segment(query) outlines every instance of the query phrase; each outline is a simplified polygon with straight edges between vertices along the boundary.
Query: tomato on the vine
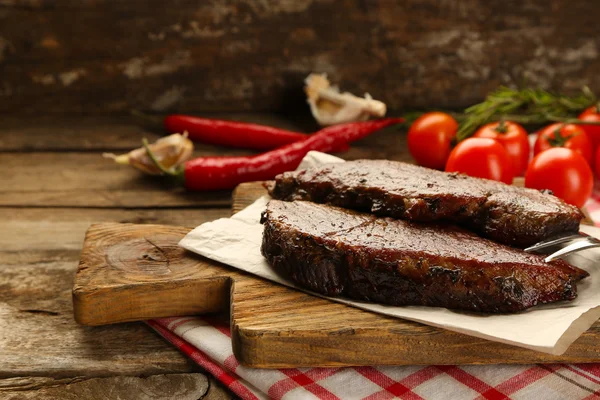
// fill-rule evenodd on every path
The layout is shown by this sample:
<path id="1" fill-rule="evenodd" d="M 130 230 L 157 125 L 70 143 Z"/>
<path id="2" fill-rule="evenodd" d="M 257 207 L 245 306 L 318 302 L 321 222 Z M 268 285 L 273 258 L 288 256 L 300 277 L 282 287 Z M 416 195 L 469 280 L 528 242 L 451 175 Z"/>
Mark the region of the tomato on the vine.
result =
<path id="1" fill-rule="evenodd" d="M 594 150 L 600 146 L 600 125 L 579 125 L 588 135 L 592 143 Z M 588 108 L 581 113 L 578 118 L 581 120 L 592 122 L 596 122 L 600 123 L 600 114 L 597 106 L 593 106 Z"/>
<path id="2" fill-rule="evenodd" d="M 525 178 L 525 186 L 531 188 L 542 190 L 550 190 L 558 197 L 569 203 L 581 208 L 591 195 L 593 187 L 593 175 L 589 164 L 580 154 L 573 150 L 559 147 L 550 149 L 542 152 L 534 157 L 527 170 Z"/>
<path id="3" fill-rule="evenodd" d="M 414 121 L 409 130 L 408 135 L 408 147 L 411 154 L 417 163 L 425 167 L 437 169 L 443 169 L 445 165 L 451 150 L 451 143 L 455 136 L 458 128 L 458 124 L 453 117 L 445 113 L 439 112 L 430 112 L 424 114 Z"/>
<path id="4" fill-rule="evenodd" d="M 511 161 L 514 176 L 522 176 L 526 169 L 529 161 L 530 151 L 530 146 L 527 131 L 520 125 L 510 121 L 502 121 L 498 122 L 494 122 L 484 125 L 475 132 L 474 137 L 489 138 L 496 140 L 505 148 Z"/>
<path id="5" fill-rule="evenodd" d="M 590 165 L 592 164 L 593 146 L 588 136 L 585 132 L 579 125 L 558 123 L 554 123 L 546 127 L 539 131 L 537 139 L 534 146 L 534 156 L 553 147 L 563 147 L 571 149 L 581 154 Z"/>
<path id="6" fill-rule="evenodd" d="M 445 170 L 448 172 L 460 172 L 470 176 L 500 181 L 510 184 L 513 178 L 513 169 L 509 155 L 503 146 L 498 142 L 489 138 L 468 138 L 457 145 L 452 151 L 448 159 Z"/>

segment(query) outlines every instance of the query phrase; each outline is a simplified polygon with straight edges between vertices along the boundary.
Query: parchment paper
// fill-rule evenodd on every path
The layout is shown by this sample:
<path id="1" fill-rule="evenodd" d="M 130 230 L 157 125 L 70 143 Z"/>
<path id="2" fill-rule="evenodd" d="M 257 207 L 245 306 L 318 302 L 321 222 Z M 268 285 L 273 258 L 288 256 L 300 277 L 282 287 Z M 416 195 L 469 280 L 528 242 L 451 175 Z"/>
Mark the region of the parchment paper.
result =
<path id="1" fill-rule="evenodd" d="M 330 298 L 328 299 L 374 312 L 405 319 L 411 320 L 465 334 L 557 355 L 561 354 L 600 317 L 600 266 L 577 265 L 588 270 L 591 275 L 578 284 L 578 297 L 573 301 L 537 306 L 525 312 L 509 315 L 485 315 L 456 311 L 440 308 L 415 306 L 395 307 L 354 301 L 343 298 Z M 192 231 L 180 241 L 179 245 L 190 251 L 278 283 L 297 288 L 294 284 L 274 272 L 260 253 L 263 227 L 259 222 L 261 212 L 264 211 L 269 198 L 264 196 L 248 207 L 230 218 L 225 218 L 203 224 Z M 334 162 L 344 162 L 337 157 L 312 151 L 305 158 L 298 169 Z M 582 231 L 600 238 L 600 229 L 582 226 Z M 600 261 L 600 251 L 586 250 L 593 257 Z"/>

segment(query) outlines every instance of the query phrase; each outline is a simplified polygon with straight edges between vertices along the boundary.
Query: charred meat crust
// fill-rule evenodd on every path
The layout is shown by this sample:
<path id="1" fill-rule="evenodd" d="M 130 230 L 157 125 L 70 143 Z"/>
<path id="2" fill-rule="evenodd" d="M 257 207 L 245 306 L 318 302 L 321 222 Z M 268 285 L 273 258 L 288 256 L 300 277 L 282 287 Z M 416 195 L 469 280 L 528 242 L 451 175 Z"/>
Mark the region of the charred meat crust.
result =
<path id="1" fill-rule="evenodd" d="M 325 203 L 378 215 L 420 222 L 441 221 L 456 224 L 500 243 L 523 248 L 561 233 L 578 231 L 580 222 L 583 216 L 580 210 L 547 193 L 531 189 L 517 187 L 493 181 L 433 170 L 409 164 L 384 160 L 359 160 L 343 163 L 326 165 L 298 172 L 287 172 L 276 177 L 276 181 L 267 187 L 272 197 L 281 200 L 306 200 L 318 203 Z"/>
<path id="2" fill-rule="evenodd" d="M 546 264 L 541 256 L 531 254 L 481 238 L 467 231 L 451 226 L 436 224 L 419 224 L 388 218 L 380 218 L 331 206 L 300 201 L 288 202 L 272 200 L 263 216 L 264 231 L 261 251 L 273 268 L 284 273 L 301 286 L 328 296 L 346 296 L 354 299 L 394 305 L 422 305 L 491 313 L 509 313 L 521 311 L 538 304 L 574 299 L 576 295 L 576 281 L 589 274 L 561 260 Z"/>

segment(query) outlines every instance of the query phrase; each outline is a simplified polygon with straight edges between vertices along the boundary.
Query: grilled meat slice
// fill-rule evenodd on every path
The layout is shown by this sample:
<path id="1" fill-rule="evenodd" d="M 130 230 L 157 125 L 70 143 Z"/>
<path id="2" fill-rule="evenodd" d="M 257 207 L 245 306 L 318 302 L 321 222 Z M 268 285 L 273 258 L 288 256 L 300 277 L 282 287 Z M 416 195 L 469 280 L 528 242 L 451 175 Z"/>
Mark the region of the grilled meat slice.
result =
<path id="1" fill-rule="evenodd" d="M 327 203 L 346 208 L 373 213 L 377 215 L 422 222 L 433 221 L 443 221 L 458 224 L 483 236 L 504 244 L 523 248 L 561 233 L 577 232 L 583 215 L 576 207 L 567 204 L 553 195 L 535 190 L 517 187 L 494 181 L 470 177 L 460 174 L 442 172 L 405 163 L 382 160 L 360 160 L 350 162 L 326 165 L 298 172 L 287 172 L 276 177 L 276 181 L 268 188 L 272 197 L 283 200 L 305 200 L 321 203 Z"/>
<path id="2" fill-rule="evenodd" d="M 287 275 L 300 286 L 328 296 L 343 295 L 354 299 L 394 305 L 423 305 L 492 313 L 508 313 L 520 311 L 538 304 L 574 299 L 576 295 L 576 281 L 589 275 L 585 272 L 561 260 L 545 263 L 542 257 L 484 239 L 468 231 L 450 225 L 432 224 L 420 224 L 389 218 L 378 218 L 372 214 L 360 213 L 332 206 L 300 201 L 288 202 L 271 200 L 263 216 L 264 232 L 261 250 L 271 266 Z"/>

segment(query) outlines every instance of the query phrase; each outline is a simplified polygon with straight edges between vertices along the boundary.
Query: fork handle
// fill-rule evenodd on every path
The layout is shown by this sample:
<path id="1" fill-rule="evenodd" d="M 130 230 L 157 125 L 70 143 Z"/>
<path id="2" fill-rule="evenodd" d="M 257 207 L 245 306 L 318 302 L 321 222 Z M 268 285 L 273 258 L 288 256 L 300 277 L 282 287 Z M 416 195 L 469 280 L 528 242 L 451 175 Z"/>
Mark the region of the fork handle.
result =
<path id="1" fill-rule="evenodd" d="M 596 240 L 589 240 L 589 237 L 584 240 L 581 240 L 571 244 L 553 253 L 545 258 L 545 262 L 549 262 L 561 257 L 577 251 L 579 251 L 587 248 L 600 247 L 600 243 Z"/>

